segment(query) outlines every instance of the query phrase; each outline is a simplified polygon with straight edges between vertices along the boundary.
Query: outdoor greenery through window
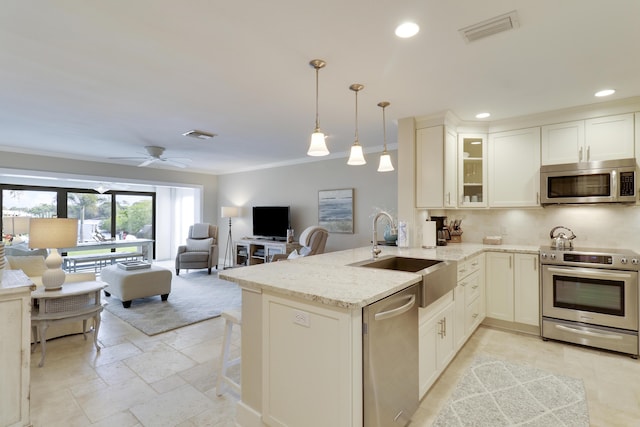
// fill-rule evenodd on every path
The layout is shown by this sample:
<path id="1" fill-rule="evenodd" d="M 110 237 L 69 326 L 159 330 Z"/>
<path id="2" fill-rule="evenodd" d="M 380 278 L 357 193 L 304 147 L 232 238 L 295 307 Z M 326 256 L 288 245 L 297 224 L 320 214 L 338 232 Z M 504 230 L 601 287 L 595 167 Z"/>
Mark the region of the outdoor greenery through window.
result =
<path id="1" fill-rule="evenodd" d="M 153 227 L 155 223 L 155 193 L 110 192 L 105 194 L 99 194 L 92 190 L 54 188 L 38 189 L 40 187 L 2 185 L 2 236 L 4 244 L 15 244 L 28 241 L 28 218 L 41 217 L 65 217 L 78 219 L 78 243 L 147 239 L 153 239 L 155 235 Z M 118 251 L 136 251 L 135 247 L 118 248 Z M 110 250 L 110 249 L 96 249 L 96 253 Z"/>

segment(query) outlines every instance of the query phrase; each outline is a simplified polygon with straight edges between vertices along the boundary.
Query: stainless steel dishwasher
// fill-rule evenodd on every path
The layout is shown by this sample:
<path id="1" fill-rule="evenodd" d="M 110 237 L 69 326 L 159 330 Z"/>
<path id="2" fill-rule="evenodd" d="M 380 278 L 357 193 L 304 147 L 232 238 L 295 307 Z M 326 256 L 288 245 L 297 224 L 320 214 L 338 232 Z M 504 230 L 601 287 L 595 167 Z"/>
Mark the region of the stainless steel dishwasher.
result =
<path id="1" fill-rule="evenodd" d="M 364 427 L 406 426 L 419 405 L 418 364 L 418 310 L 419 286 L 415 285 L 363 308 L 363 387 Z"/>

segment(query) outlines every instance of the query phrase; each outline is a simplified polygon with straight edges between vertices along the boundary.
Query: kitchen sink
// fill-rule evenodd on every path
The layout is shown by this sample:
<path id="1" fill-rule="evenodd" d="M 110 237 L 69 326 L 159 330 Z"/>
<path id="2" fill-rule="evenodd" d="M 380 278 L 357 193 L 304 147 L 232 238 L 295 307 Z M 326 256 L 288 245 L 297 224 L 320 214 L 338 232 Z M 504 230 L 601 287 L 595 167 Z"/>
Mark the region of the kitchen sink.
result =
<path id="1" fill-rule="evenodd" d="M 420 307 L 426 307 L 447 293 L 455 288 L 457 280 L 457 270 L 455 262 L 398 256 L 391 255 L 372 260 L 361 261 L 350 265 L 355 266 L 409 272 L 415 273 L 422 276 L 422 280 L 420 302 Z"/>

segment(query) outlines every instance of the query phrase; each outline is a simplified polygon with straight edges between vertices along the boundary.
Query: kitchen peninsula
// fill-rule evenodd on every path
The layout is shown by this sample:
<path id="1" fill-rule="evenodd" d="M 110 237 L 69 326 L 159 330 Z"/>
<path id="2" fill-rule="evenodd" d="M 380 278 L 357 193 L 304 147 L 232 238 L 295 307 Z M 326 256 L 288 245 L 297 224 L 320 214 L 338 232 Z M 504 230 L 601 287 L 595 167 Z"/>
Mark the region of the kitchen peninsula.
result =
<path id="1" fill-rule="evenodd" d="M 237 411 L 236 424 L 243 427 L 272 426 L 345 426 L 358 427 L 363 425 L 362 404 L 362 308 L 421 281 L 419 274 L 361 267 L 351 265 L 371 258 L 371 247 L 365 247 L 279 262 L 220 271 L 220 278 L 237 283 L 242 289 L 242 394 Z M 430 249 L 385 247 L 381 256 L 392 255 L 407 257 L 463 262 L 487 251 L 538 254 L 538 246 L 489 246 L 465 243 Z"/>

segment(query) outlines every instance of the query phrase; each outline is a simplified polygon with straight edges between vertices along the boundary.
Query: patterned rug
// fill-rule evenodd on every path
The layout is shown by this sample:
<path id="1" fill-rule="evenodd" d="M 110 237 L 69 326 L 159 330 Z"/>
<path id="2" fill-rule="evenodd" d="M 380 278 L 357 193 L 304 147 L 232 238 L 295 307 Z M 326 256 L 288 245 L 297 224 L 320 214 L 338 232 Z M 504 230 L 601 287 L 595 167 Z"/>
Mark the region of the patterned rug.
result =
<path id="1" fill-rule="evenodd" d="M 171 292 L 167 301 L 163 302 L 159 296 L 137 299 L 133 300 L 130 308 L 124 309 L 120 300 L 113 296 L 103 298 L 108 303 L 105 309 L 149 336 L 154 335 L 212 318 L 219 316 L 223 310 L 241 307 L 241 290 L 236 284 L 219 279 L 217 273 L 207 274 L 207 269 L 202 270 L 192 270 L 188 273 L 183 271 L 180 276 L 173 275 L 172 279 Z"/>
<path id="2" fill-rule="evenodd" d="M 449 400 L 436 419 L 432 426 L 479 426 L 495 427 L 502 426 L 547 426 L 551 427 L 566 426 L 589 426 L 589 418 L 583 380 L 553 374 L 540 369 L 483 356 L 478 356 L 464 374 Z"/>

